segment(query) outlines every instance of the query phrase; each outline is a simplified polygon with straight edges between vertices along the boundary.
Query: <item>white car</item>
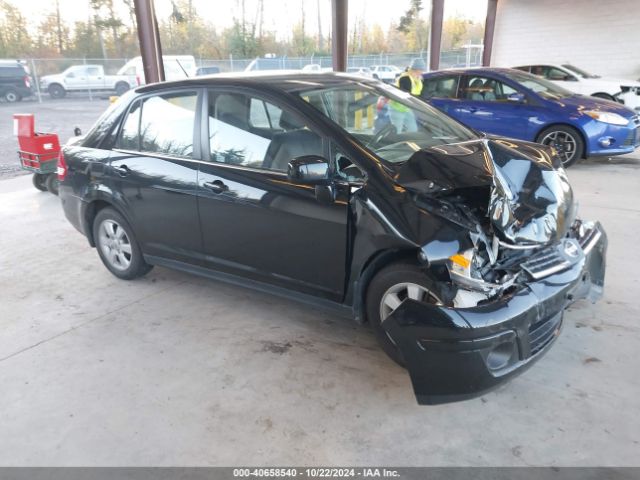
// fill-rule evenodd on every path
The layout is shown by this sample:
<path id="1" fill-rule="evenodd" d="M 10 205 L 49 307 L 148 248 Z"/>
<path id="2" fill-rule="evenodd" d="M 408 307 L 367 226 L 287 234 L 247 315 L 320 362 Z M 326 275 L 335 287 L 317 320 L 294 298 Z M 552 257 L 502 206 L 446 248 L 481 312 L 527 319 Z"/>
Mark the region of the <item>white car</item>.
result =
<path id="1" fill-rule="evenodd" d="M 318 72 L 322 71 L 321 65 L 317 64 L 307 64 L 309 65 L 305 65 L 302 69 L 303 72 Z"/>
<path id="2" fill-rule="evenodd" d="M 622 102 L 628 107 L 636 111 L 640 111 L 640 82 L 631 80 L 601 77 L 587 72 L 569 64 L 532 64 L 534 65 L 519 66 L 514 68 L 543 77 L 568 90 L 579 94 L 591 96 Z"/>
<path id="3" fill-rule="evenodd" d="M 401 69 L 394 65 L 374 65 L 370 67 L 374 77 L 381 80 L 386 83 L 391 83 L 402 73 Z"/>
<path id="4" fill-rule="evenodd" d="M 195 59 L 192 55 L 162 55 L 165 74 L 165 80 L 169 81 L 174 80 L 179 80 L 196 76 L 197 69 Z M 130 60 L 118 71 L 118 75 L 125 75 L 133 85 L 142 85 L 146 84 L 142 58 L 139 56 Z"/>
<path id="5" fill-rule="evenodd" d="M 92 91 L 112 91 L 119 95 L 121 95 L 131 88 L 137 85 L 124 75 L 106 75 L 102 65 L 77 65 L 67 68 L 63 73 L 42 76 L 40 80 L 40 90 L 47 91 L 52 98 L 62 98 L 69 92 Z"/>
<path id="6" fill-rule="evenodd" d="M 345 72 L 352 74 L 352 75 L 356 75 L 368 78 L 374 78 L 373 73 L 368 67 L 348 67 Z"/>

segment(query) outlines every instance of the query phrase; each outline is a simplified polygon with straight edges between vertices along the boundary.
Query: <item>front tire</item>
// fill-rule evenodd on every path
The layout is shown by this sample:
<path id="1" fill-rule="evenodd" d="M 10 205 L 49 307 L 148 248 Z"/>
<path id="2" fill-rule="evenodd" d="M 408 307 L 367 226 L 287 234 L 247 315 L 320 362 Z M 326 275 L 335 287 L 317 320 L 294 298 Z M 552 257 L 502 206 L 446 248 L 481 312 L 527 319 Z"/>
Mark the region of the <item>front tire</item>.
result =
<path id="1" fill-rule="evenodd" d="M 53 84 L 48 87 L 48 92 L 51 98 L 55 99 L 64 98 L 66 94 L 66 90 L 61 85 L 57 84 Z"/>
<path id="2" fill-rule="evenodd" d="M 100 257 L 103 263 L 112 274 L 121 279 L 130 280 L 143 276 L 151 270 L 152 266 L 146 263 L 130 226 L 123 216 L 112 208 L 108 207 L 99 211 L 93 222 L 93 237 Z"/>
<path id="3" fill-rule="evenodd" d="M 441 304 L 443 296 L 436 281 L 416 265 L 408 262 L 398 262 L 390 265 L 379 271 L 369 284 L 366 297 L 366 312 L 368 321 L 381 347 L 389 357 L 401 366 L 405 365 L 402 355 L 395 342 L 382 327 L 383 320 L 393 313 L 406 298 L 433 304 Z"/>
<path id="4" fill-rule="evenodd" d="M 563 125 L 553 125 L 541 131 L 536 138 L 536 142 L 554 147 L 556 150 L 562 162 L 563 167 L 568 168 L 584 156 L 585 150 L 585 145 L 581 135 L 577 130 L 571 127 Z"/>

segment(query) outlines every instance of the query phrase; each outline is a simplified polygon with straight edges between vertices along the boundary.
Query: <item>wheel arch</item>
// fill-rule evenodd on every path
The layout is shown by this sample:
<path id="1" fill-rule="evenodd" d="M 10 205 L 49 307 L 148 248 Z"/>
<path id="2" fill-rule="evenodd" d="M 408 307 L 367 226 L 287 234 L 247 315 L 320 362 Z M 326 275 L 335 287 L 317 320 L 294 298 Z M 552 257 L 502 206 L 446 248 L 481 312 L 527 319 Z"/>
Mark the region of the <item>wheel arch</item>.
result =
<path id="1" fill-rule="evenodd" d="M 354 313 L 354 317 L 358 323 L 365 323 L 369 320 L 366 317 L 366 295 L 370 282 L 380 270 L 393 263 L 405 260 L 413 261 L 419 266 L 418 255 L 419 249 L 404 248 L 402 249 L 388 249 L 375 252 L 364 263 L 360 270 L 358 277 L 353 283 L 353 303 L 352 308 Z"/>
<path id="2" fill-rule="evenodd" d="M 105 208 L 112 208 L 125 218 L 130 225 L 132 225 L 128 215 L 112 201 L 101 197 L 91 200 L 86 206 L 84 210 L 83 219 L 82 217 L 84 231 L 91 247 L 95 247 L 95 240 L 93 234 L 93 223 L 98 213 Z"/>
<path id="3" fill-rule="evenodd" d="M 588 140 L 584 132 L 581 127 L 567 122 L 551 122 L 543 126 L 535 133 L 534 138 L 534 142 L 538 142 L 538 138 L 543 131 L 551 127 L 560 126 L 567 127 L 572 129 L 578 132 L 584 145 L 584 150 L 583 154 L 581 158 L 583 159 L 587 158 L 588 150 Z"/>
<path id="4" fill-rule="evenodd" d="M 615 101 L 615 96 L 607 92 L 602 91 L 598 91 L 591 94 L 589 95 L 593 97 L 594 97 L 610 99 L 611 101 Z"/>

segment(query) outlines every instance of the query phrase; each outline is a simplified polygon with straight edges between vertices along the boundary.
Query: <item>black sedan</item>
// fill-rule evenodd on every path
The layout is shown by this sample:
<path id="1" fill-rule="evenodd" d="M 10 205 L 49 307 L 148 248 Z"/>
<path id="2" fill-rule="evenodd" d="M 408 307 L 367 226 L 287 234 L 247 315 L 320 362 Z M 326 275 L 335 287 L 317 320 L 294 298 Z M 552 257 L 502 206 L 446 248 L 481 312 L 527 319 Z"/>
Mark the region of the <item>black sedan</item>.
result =
<path id="1" fill-rule="evenodd" d="M 529 366 L 547 350 L 559 333 L 565 307 L 578 298 L 598 299 L 604 283 L 606 236 L 599 223 L 579 220 L 570 184 L 552 147 L 480 135 L 418 99 L 373 80 L 331 73 L 284 75 L 220 76 L 144 86 L 126 94 L 101 117 L 89 133 L 64 148 L 59 160 L 60 196 L 67 219 L 95 246 L 105 266 L 120 279 L 134 279 L 158 264 L 267 291 L 329 308 L 370 324 L 385 351 L 409 371 L 419 403 L 431 404 L 478 396 Z M 390 122 L 377 131 L 375 113 L 380 102 L 388 105 Z"/>

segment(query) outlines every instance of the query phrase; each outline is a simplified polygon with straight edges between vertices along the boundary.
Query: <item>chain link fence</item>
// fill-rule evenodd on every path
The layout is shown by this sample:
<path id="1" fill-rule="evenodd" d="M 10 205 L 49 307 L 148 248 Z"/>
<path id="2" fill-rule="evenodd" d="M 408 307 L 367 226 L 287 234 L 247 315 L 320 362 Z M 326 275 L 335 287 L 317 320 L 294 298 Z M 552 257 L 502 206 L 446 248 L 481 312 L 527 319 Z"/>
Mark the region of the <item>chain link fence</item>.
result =
<path id="1" fill-rule="evenodd" d="M 22 60 L 31 77 L 34 94 L 39 101 L 48 96 L 59 98 L 46 77 L 43 82 L 43 77 L 62 74 L 70 68 L 84 66 L 100 66 L 100 75 L 108 76 L 117 74 L 132 59 L 126 58 L 35 58 Z M 195 58 L 195 65 L 197 73 L 237 72 L 247 70 L 299 70 L 309 65 L 317 65 L 321 69 L 330 69 L 332 65 L 332 56 L 311 56 L 291 57 L 285 56 L 266 58 L 239 59 L 232 56 L 225 59 L 217 59 Z M 424 50 L 419 52 L 391 53 L 383 53 L 371 55 L 348 55 L 348 67 L 370 67 L 376 65 L 394 65 L 403 70 L 414 58 L 422 58 L 428 65 L 428 52 Z M 481 65 L 482 48 L 474 45 L 473 48 L 465 48 L 441 52 L 440 69 Z M 115 93 L 115 85 L 106 83 L 103 85 L 87 84 L 85 88 L 78 88 L 77 92 L 91 99 L 106 97 Z M 139 81 L 139 75 L 128 73 L 131 88 Z M 77 94 L 71 88 L 68 93 Z"/>

